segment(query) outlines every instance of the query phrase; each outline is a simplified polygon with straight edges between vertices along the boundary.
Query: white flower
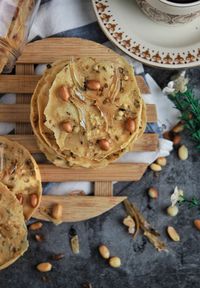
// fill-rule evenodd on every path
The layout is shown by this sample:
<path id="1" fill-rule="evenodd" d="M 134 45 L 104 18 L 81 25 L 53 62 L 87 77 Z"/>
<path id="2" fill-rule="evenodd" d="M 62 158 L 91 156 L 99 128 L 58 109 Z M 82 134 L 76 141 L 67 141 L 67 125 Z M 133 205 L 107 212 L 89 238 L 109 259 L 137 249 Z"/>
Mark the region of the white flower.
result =
<path id="1" fill-rule="evenodd" d="M 169 94 L 173 95 L 175 93 L 179 92 L 183 93 L 187 91 L 188 78 L 185 76 L 186 72 L 187 71 L 182 71 L 182 72 L 174 77 L 173 80 L 168 83 L 167 88 L 166 86 L 163 90 L 163 94 L 164 93 L 168 95 Z"/>
<path id="2" fill-rule="evenodd" d="M 177 202 L 181 200 L 184 193 L 183 190 L 180 189 L 176 186 L 173 193 L 172 194 L 170 200 L 171 198 L 171 206 L 175 206 Z"/>
<path id="3" fill-rule="evenodd" d="M 174 91 L 175 93 L 174 82 L 175 81 L 170 81 L 167 86 L 167 88 L 166 86 L 163 90 L 163 93 L 168 95 L 169 94 L 173 94 Z"/>

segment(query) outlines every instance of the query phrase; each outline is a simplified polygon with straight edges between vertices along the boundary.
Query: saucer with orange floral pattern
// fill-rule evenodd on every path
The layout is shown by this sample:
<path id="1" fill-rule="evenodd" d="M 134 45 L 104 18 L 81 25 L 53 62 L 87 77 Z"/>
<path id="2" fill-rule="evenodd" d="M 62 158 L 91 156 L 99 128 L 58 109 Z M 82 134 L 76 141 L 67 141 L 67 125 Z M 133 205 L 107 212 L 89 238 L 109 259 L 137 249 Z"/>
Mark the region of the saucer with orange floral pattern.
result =
<path id="1" fill-rule="evenodd" d="M 149 19 L 140 9 L 137 5 L 135 0 L 92 0 L 94 9 L 99 23 L 102 29 L 109 39 L 117 45 L 123 51 L 137 60 L 145 64 L 157 67 L 174 69 L 192 67 L 200 65 L 200 21 L 199 17 L 190 23 L 176 26 L 164 24 L 159 24 Z"/>

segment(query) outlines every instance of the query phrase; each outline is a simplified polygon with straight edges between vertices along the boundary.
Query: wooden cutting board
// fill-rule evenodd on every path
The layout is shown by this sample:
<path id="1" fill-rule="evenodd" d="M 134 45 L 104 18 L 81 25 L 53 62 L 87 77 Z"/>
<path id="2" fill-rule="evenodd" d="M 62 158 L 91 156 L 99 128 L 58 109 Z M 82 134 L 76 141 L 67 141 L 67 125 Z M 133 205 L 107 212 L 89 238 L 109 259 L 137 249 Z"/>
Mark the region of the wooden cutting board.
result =
<path id="1" fill-rule="evenodd" d="M 29 119 L 30 111 L 30 103 L 31 95 L 37 83 L 41 76 L 34 75 L 34 66 L 37 64 L 49 64 L 58 60 L 70 59 L 70 57 L 91 56 L 96 58 L 113 60 L 117 57 L 116 53 L 104 46 L 91 41 L 77 38 L 49 38 L 28 44 L 24 50 L 16 65 L 15 75 L 0 75 L 0 93 L 16 93 L 17 97 L 16 104 L 0 104 L 0 122 L 16 122 L 15 135 L 4 135 L 9 138 L 17 141 L 23 145 L 31 152 L 33 156 L 37 153 L 41 153 L 36 143 L 31 127 Z M 94 183 L 94 196 L 71 196 L 43 195 L 40 207 L 34 215 L 35 218 L 49 220 L 42 212 L 44 208 L 50 208 L 53 203 L 61 203 L 63 206 L 63 221 L 71 222 L 85 220 L 102 214 L 123 201 L 127 197 L 119 197 L 113 196 L 113 181 L 139 181 L 147 168 L 147 164 L 141 163 L 114 163 L 102 169 L 72 168 L 66 169 L 60 168 L 48 163 L 38 163 L 43 182 L 83 181 L 90 181 Z M 138 152 L 147 151 L 156 151 L 158 146 L 158 138 L 157 134 L 151 133 L 146 133 L 132 146 L 132 151 Z M 147 105 L 147 123 L 157 122 L 156 105 Z M 137 82 L 142 94 L 149 93 L 148 88 L 144 80 L 141 76 L 137 76 Z"/>

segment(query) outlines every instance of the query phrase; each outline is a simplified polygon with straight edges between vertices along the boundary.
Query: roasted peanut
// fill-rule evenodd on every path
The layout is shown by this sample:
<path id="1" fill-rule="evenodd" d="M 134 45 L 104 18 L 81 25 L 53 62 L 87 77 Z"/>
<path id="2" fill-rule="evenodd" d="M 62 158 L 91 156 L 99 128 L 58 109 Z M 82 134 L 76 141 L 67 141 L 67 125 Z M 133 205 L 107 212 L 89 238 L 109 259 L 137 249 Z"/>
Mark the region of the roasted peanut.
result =
<path id="1" fill-rule="evenodd" d="M 51 216 L 55 219 L 60 219 L 62 218 L 63 208 L 61 204 L 56 203 L 56 205 L 55 203 L 52 207 Z"/>
<path id="2" fill-rule="evenodd" d="M 167 159 L 164 157 L 159 157 L 158 159 L 157 157 L 156 163 L 161 166 L 166 166 L 167 162 Z"/>
<path id="3" fill-rule="evenodd" d="M 155 163 L 153 163 L 150 165 L 150 169 L 155 172 L 158 172 L 162 170 L 162 167 L 159 165 Z"/>
<path id="4" fill-rule="evenodd" d="M 38 204 L 39 198 L 38 200 L 38 195 L 34 193 L 35 194 L 31 194 L 30 197 L 30 203 L 33 208 L 35 208 Z"/>
<path id="5" fill-rule="evenodd" d="M 169 131 L 167 131 L 163 133 L 163 138 L 169 140 L 171 140 L 172 136 L 171 138 L 172 134 L 171 136 L 172 133 Z"/>
<path id="6" fill-rule="evenodd" d="M 183 131 L 184 129 L 184 125 L 180 122 L 174 126 L 172 130 L 174 133 L 178 133 Z"/>
<path id="7" fill-rule="evenodd" d="M 67 132 L 67 133 L 71 133 L 73 129 L 72 124 L 69 122 L 63 122 L 62 125 L 63 130 Z"/>
<path id="8" fill-rule="evenodd" d="M 109 261 L 109 265 L 114 268 L 117 268 L 121 266 L 121 259 L 119 257 L 115 256 L 114 256 L 110 258 Z"/>
<path id="9" fill-rule="evenodd" d="M 51 271 L 52 267 L 52 264 L 48 262 L 44 262 L 39 264 L 38 264 L 36 268 L 37 268 L 38 271 L 43 272 L 47 272 Z"/>
<path id="10" fill-rule="evenodd" d="M 125 75 L 123 79 L 126 81 L 128 81 L 129 78 L 128 75 Z"/>
<path id="11" fill-rule="evenodd" d="M 174 136 L 173 140 L 173 144 L 176 145 L 180 144 L 181 140 L 181 136 L 178 134 Z"/>
<path id="12" fill-rule="evenodd" d="M 133 133 L 135 131 L 136 127 L 134 119 L 128 118 L 125 122 L 125 128 L 128 132 Z"/>
<path id="13" fill-rule="evenodd" d="M 195 227 L 199 230 L 200 230 L 200 219 L 195 219 L 194 222 Z"/>
<path id="14" fill-rule="evenodd" d="M 40 229 L 43 225 L 44 224 L 40 222 L 36 222 L 32 224 L 29 226 L 30 231 L 31 230 L 36 230 Z"/>
<path id="15" fill-rule="evenodd" d="M 60 98 L 64 101 L 68 102 L 67 101 L 69 100 L 70 96 L 69 90 L 67 86 L 62 86 L 59 91 Z"/>
<path id="16" fill-rule="evenodd" d="M 97 80 L 87 80 L 86 83 L 86 87 L 91 90 L 99 90 L 101 87 L 101 85 L 99 81 Z"/>
<path id="17" fill-rule="evenodd" d="M 99 139 L 99 145 L 101 149 L 106 151 L 109 150 L 110 146 L 110 145 L 109 141 L 105 139 L 101 139 L 100 141 Z"/>
<path id="18" fill-rule="evenodd" d="M 178 150 L 178 155 L 180 160 L 186 160 L 188 157 L 188 150 L 186 146 L 184 145 L 182 145 Z"/>
<path id="19" fill-rule="evenodd" d="M 158 190 L 156 188 L 152 187 L 150 189 L 149 187 L 148 193 L 149 197 L 153 199 L 159 198 L 158 197 Z"/>
<path id="20" fill-rule="evenodd" d="M 99 252 L 101 256 L 105 259 L 109 259 L 110 255 L 110 251 L 109 250 L 105 245 L 101 245 L 100 247 L 99 245 Z"/>
<path id="21" fill-rule="evenodd" d="M 168 234 L 171 239 L 176 242 L 180 241 L 180 237 L 176 230 L 171 226 L 168 226 L 167 229 Z"/>
<path id="22" fill-rule="evenodd" d="M 169 206 L 167 209 L 167 213 L 168 215 L 173 217 L 177 215 L 179 211 L 178 207 L 176 206 Z"/>

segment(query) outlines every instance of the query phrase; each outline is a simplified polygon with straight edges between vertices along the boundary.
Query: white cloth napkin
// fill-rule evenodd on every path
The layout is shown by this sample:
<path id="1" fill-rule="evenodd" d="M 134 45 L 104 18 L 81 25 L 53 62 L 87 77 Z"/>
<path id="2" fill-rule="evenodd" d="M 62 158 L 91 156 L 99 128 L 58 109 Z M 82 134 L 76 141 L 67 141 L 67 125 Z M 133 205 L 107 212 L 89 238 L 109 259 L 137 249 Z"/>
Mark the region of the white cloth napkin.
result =
<path id="1" fill-rule="evenodd" d="M 37 37 L 43 38 L 51 36 L 74 37 L 79 37 L 88 38 L 100 42 L 103 37 L 105 37 L 96 24 L 96 17 L 93 10 L 92 5 L 90 0 L 80 1 L 82 0 L 45 0 L 45 4 L 41 5 L 29 35 L 29 41 Z M 173 105 L 163 93 L 151 76 L 147 74 L 145 77 L 150 89 L 151 93 L 143 96 L 146 103 L 156 104 L 158 115 L 158 123 L 159 129 L 158 133 L 169 129 L 178 122 L 179 112 L 173 108 Z M 158 156 L 168 156 L 172 148 L 172 142 L 164 139 L 159 139 L 159 149 L 155 152 L 133 152 L 127 153 L 118 160 L 118 162 L 135 162 L 152 163 Z M 87 194 L 92 193 L 92 184 L 89 182 L 66 182 L 62 183 L 49 183 L 44 188 L 44 194 L 55 194 L 62 195 L 72 191 L 73 190 L 82 190 Z M 134 66 L 136 74 L 140 74 L 144 72 L 143 65 L 125 54 L 123 52 L 110 42 L 105 40 L 104 45 L 113 49 L 118 53 L 122 55 Z M 7 134 L 15 128 L 15 123 L 0 123 L 0 134 Z M 7 94 L 0 98 L 0 103 L 15 103 L 17 97 L 13 94 Z M 39 65 L 36 69 L 36 74 L 41 74 L 45 67 L 45 65 Z M 152 126 L 154 133 L 156 128 Z"/>

